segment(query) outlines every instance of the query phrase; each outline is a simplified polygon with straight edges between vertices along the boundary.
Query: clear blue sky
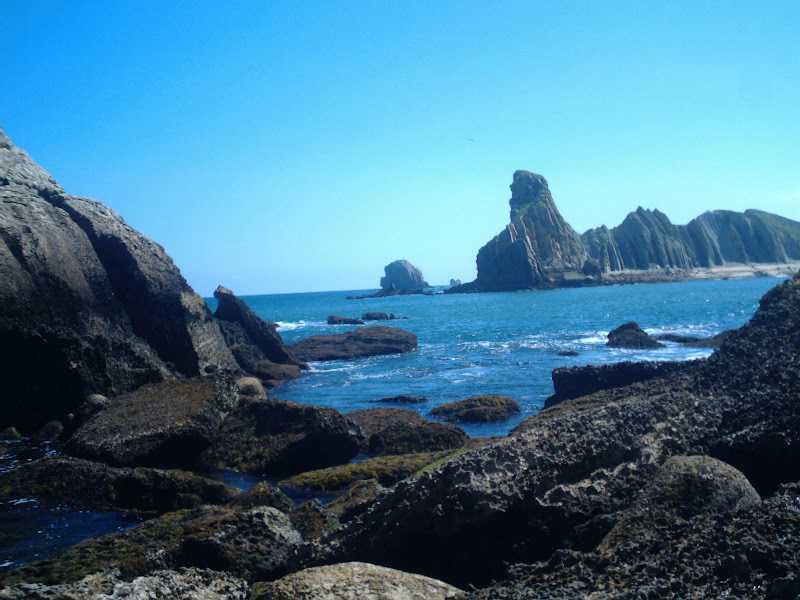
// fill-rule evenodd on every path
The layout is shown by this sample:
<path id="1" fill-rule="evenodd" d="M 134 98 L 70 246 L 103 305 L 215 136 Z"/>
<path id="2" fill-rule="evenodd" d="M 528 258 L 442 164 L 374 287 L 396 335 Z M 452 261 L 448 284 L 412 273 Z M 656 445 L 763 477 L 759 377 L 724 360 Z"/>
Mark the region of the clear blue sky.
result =
<path id="1" fill-rule="evenodd" d="M 376 288 L 386 263 L 402 257 L 419 266 L 430 283 L 474 279 L 476 251 L 507 224 L 512 172 L 522 168 L 545 175 L 561 213 L 579 232 L 603 224 L 614 226 L 639 205 L 663 210 L 675 223 L 685 223 L 705 210 L 760 208 L 800 221 L 800 2 L 313 2 L 49 2 L 0 0 L 0 121 L 7 135 L 43 166 L 71 193 L 97 198 L 122 214 L 128 223 L 163 245 L 195 289 L 206 296 L 220 283 L 240 294 Z"/>

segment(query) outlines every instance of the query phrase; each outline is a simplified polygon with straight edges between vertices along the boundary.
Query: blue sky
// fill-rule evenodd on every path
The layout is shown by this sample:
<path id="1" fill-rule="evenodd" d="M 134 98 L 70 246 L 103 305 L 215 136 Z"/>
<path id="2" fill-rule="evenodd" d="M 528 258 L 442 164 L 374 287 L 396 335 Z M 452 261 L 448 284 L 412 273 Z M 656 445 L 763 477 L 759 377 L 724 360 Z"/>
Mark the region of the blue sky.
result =
<path id="1" fill-rule="evenodd" d="M 545 175 L 561 213 L 579 232 L 603 224 L 613 227 L 638 206 L 661 209 L 676 223 L 685 223 L 705 210 L 760 208 L 800 221 L 800 2 L 185 2 L 49 2 L 0 0 L 0 125 L 71 193 L 97 198 L 119 212 L 133 226 L 163 245 L 195 289 L 206 296 L 220 283 L 240 294 L 376 288 L 385 264 L 402 257 L 419 266 L 430 283 L 474 279 L 476 251 L 507 224 L 512 172 L 522 168 Z"/>

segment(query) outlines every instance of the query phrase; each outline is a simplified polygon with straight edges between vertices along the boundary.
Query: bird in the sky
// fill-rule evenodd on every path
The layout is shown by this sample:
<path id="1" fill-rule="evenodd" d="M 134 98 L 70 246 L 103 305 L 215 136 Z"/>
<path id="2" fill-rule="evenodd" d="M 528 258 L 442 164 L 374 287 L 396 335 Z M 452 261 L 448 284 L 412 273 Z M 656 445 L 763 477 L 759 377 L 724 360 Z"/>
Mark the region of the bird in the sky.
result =
<path id="1" fill-rule="evenodd" d="M 468 141 L 475 142 L 477 141 L 471 138 L 468 138 Z"/>

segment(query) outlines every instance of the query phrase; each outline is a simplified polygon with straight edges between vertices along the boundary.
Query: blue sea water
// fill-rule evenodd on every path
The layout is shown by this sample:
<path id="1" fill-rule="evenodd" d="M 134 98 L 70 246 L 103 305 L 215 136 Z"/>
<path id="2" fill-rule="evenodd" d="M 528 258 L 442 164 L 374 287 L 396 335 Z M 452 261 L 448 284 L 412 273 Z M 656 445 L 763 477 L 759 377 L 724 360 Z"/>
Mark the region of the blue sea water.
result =
<path id="1" fill-rule="evenodd" d="M 507 423 L 464 425 L 471 436 L 504 435 L 522 419 L 540 410 L 546 397 L 553 393 L 551 373 L 556 367 L 617 362 L 623 360 L 686 360 L 708 356 L 712 350 L 667 343 L 663 349 L 645 350 L 612 349 L 605 345 L 607 332 L 631 319 L 651 334 L 671 333 L 704 337 L 742 325 L 752 316 L 762 295 L 782 279 L 773 277 L 516 292 L 425 296 L 417 295 L 347 301 L 346 296 L 364 294 L 360 291 L 248 296 L 242 297 L 262 318 L 279 323 L 279 332 L 288 344 L 315 334 L 342 333 L 355 327 L 327 325 L 327 315 L 358 317 L 369 310 L 393 313 L 401 319 L 376 324 L 400 327 L 417 334 L 419 347 L 412 353 L 346 361 L 315 362 L 303 377 L 270 391 L 270 395 L 279 399 L 332 407 L 344 412 L 376 406 L 372 401 L 401 394 L 428 397 L 429 403 L 406 406 L 425 415 L 437 405 L 481 394 L 502 394 L 518 399 L 524 411 Z M 559 356 L 559 350 L 577 350 L 578 357 Z"/>
<path id="2" fill-rule="evenodd" d="M 437 405 L 475 395 L 500 393 L 516 398 L 524 408 L 522 414 L 507 422 L 464 426 L 472 436 L 504 435 L 524 417 L 536 413 L 553 390 L 550 374 L 555 367 L 632 360 L 692 359 L 707 356 L 711 350 L 685 347 L 674 344 L 655 350 L 622 350 L 605 347 L 606 333 L 620 324 L 634 319 L 650 334 L 673 333 L 706 337 L 741 325 L 753 315 L 763 294 L 781 281 L 781 277 L 538 291 L 461 295 L 404 296 L 362 300 L 346 300 L 346 296 L 362 294 L 365 290 L 295 294 L 248 296 L 242 297 L 262 318 L 279 323 L 279 332 L 289 344 L 314 334 L 342 333 L 354 327 L 326 325 L 328 314 L 357 317 L 368 311 L 392 312 L 401 319 L 379 323 L 404 328 L 418 335 L 419 347 L 412 353 L 354 360 L 312 363 L 310 372 L 269 392 L 275 398 L 337 408 L 343 412 L 380 405 L 369 401 L 402 394 L 428 397 L 429 403 L 406 406 L 425 415 Z M 47 556 L 78 541 L 130 527 L 136 520 L 114 512 L 85 511 L 28 498 L 0 504 L 0 572 Z M 0 472 L 53 451 L 49 447 L 22 442 L 3 442 L 5 453 L 0 453 Z M 217 477 L 240 488 L 252 485 L 259 478 L 224 472 Z M 577 350 L 577 357 L 559 356 L 558 350 Z M 213 309 L 217 302 L 212 298 L 207 300 Z"/>

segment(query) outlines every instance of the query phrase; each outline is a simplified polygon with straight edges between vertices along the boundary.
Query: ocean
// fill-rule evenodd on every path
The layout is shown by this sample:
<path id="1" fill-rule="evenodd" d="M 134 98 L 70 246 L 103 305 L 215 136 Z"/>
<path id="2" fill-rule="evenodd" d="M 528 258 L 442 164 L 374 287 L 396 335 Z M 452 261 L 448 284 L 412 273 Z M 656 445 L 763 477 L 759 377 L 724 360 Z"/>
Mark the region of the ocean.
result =
<path id="1" fill-rule="evenodd" d="M 314 334 L 341 333 L 354 327 L 327 325 L 327 315 L 358 317 L 369 311 L 393 312 L 399 319 L 378 324 L 400 327 L 418 335 L 419 347 L 412 353 L 355 360 L 313 363 L 303 377 L 268 392 L 274 398 L 336 408 L 344 412 L 381 405 L 370 401 L 401 394 L 428 397 L 428 403 L 406 406 L 425 415 L 437 405 L 479 394 L 501 394 L 518 399 L 524 412 L 508 422 L 463 426 L 471 436 L 504 435 L 522 419 L 536 413 L 553 390 L 550 374 L 555 367 L 607 363 L 625 360 L 689 360 L 708 356 L 711 350 L 668 343 L 664 348 L 651 350 L 624 350 L 605 347 L 606 333 L 631 319 L 651 334 L 672 333 L 705 337 L 742 325 L 753 315 L 763 294 L 785 278 L 767 278 L 703 281 L 484 294 L 407 296 L 347 301 L 346 296 L 372 292 L 368 290 L 249 296 L 242 297 L 262 318 L 278 323 L 281 337 L 289 344 Z M 0 504 L 0 572 L 47 556 L 82 539 L 124 529 L 137 521 L 117 513 L 79 510 L 30 498 Z M 0 472 L 57 449 L 24 441 L 3 443 L 6 453 L 0 453 Z M 229 483 L 252 484 L 255 478 L 226 474 L 218 475 Z M 578 356 L 559 356 L 560 350 L 575 350 Z M 215 299 L 209 298 L 209 305 L 215 309 Z"/>

